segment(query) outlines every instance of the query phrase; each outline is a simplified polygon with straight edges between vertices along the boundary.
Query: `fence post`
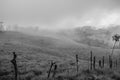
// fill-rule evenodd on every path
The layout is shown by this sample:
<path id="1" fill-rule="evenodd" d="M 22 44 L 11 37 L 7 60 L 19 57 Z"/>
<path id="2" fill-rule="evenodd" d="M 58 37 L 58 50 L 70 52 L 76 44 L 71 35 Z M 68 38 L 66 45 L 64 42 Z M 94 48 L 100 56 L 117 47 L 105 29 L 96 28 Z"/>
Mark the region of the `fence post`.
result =
<path id="1" fill-rule="evenodd" d="M 116 70 L 117 67 L 117 58 L 114 62 L 114 66 Z"/>
<path id="2" fill-rule="evenodd" d="M 78 74 L 79 67 L 78 64 L 78 55 L 76 53 L 76 62 L 77 74 Z"/>
<path id="3" fill-rule="evenodd" d="M 101 60 L 99 60 L 99 67 L 102 68 L 101 64 Z"/>
<path id="4" fill-rule="evenodd" d="M 50 75 L 52 68 L 55 63 L 51 61 L 50 69 L 49 69 L 48 73 L 48 77 L 49 79 Z"/>
<path id="5" fill-rule="evenodd" d="M 53 76 L 52 77 L 54 78 L 56 74 L 57 68 L 57 64 L 55 64 L 54 67 Z"/>
<path id="6" fill-rule="evenodd" d="M 92 57 L 93 55 L 91 50 L 90 55 L 90 68 L 92 71 Z"/>
<path id="7" fill-rule="evenodd" d="M 93 67 L 95 71 L 96 65 L 96 57 L 94 55 L 93 60 Z"/>
<path id="8" fill-rule="evenodd" d="M 104 62 L 105 59 L 103 55 L 102 62 L 102 68 L 104 68 L 104 64 L 105 60 Z"/>
<path id="9" fill-rule="evenodd" d="M 17 56 L 14 51 L 13 54 L 13 60 L 12 58 L 11 62 L 14 66 L 15 76 L 15 80 L 17 80 L 18 72 L 16 60 Z"/>
<path id="10" fill-rule="evenodd" d="M 117 58 L 116 60 L 116 69 L 117 67 Z"/>
<path id="11" fill-rule="evenodd" d="M 1 73 L 1 68 L 2 64 L 1 66 L 1 60 L 0 63 L 0 71 Z"/>
<path id="12" fill-rule="evenodd" d="M 111 55 L 109 55 L 109 67 L 111 70 L 113 65 L 112 62 L 113 64 L 112 60 Z"/>

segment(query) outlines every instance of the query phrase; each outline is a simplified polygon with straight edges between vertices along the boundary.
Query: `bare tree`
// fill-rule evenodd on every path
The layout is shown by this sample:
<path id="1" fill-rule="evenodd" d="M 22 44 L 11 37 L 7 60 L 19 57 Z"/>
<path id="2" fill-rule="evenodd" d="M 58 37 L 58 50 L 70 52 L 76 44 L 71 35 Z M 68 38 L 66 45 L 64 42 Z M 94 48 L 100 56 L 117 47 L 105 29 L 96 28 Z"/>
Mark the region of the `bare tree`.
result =
<path id="1" fill-rule="evenodd" d="M 120 35 L 118 34 L 116 34 L 112 36 L 113 40 L 114 41 L 115 41 L 113 46 L 111 55 L 113 55 L 113 54 L 115 47 L 116 43 L 119 42 L 120 39 Z"/>

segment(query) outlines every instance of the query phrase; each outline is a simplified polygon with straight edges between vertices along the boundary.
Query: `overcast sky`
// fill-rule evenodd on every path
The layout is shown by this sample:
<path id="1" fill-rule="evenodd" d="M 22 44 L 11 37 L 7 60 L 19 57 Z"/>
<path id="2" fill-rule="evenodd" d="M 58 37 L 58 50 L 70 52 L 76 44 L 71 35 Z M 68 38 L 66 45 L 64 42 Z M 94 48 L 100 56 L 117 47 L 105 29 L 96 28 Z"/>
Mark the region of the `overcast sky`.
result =
<path id="1" fill-rule="evenodd" d="M 99 27 L 102 26 L 107 26 L 110 24 L 120 24 L 120 0 L 0 0 L 0 20 L 2 20 L 8 24 L 16 24 L 28 26 L 29 25 L 37 25 L 41 27 L 42 28 L 72 28 L 78 26 L 87 25 L 91 25 Z"/>

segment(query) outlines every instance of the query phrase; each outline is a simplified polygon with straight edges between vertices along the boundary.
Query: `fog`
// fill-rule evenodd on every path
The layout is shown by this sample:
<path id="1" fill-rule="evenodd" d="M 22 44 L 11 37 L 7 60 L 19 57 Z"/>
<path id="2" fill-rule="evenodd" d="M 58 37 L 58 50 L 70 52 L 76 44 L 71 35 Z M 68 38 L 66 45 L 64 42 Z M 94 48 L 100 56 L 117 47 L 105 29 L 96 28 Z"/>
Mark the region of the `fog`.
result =
<path id="1" fill-rule="evenodd" d="M 4 21 L 6 25 L 12 25 L 16 24 L 24 26 L 39 26 L 39 28 L 50 29 L 57 29 L 72 28 L 80 26 L 87 25 L 95 26 L 98 28 L 102 27 L 106 27 L 112 24 L 119 25 L 120 23 L 120 2 L 119 0 L 0 0 L 0 20 Z"/>

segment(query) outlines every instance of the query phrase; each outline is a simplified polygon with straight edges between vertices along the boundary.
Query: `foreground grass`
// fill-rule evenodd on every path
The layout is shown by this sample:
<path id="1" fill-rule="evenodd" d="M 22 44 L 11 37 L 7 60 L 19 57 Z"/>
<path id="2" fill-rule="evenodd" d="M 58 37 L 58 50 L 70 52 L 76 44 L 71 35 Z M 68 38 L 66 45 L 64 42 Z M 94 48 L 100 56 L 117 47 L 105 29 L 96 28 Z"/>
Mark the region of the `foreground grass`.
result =
<path id="1" fill-rule="evenodd" d="M 83 70 L 78 74 L 74 73 L 73 75 L 71 71 L 69 74 L 61 75 L 57 74 L 59 75 L 55 75 L 57 76 L 53 78 L 51 76 L 50 78 L 44 77 L 41 76 L 42 72 L 36 71 L 32 71 L 24 73 L 21 73 L 19 76 L 19 80 L 120 80 L 120 72 L 118 71 L 107 69 L 98 69 L 94 70 Z M 3 73 L 5 74 L 0 76 L 0 80 L 14 80 L 14 79 L 13 76 L 14 78 L 13 74 L 9 73 L 11 74 L 5 73 Z M 2 74 L 1 72 L 0 74 Z"/>

